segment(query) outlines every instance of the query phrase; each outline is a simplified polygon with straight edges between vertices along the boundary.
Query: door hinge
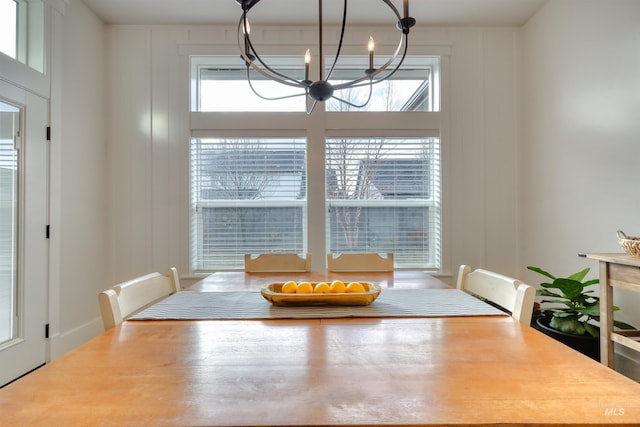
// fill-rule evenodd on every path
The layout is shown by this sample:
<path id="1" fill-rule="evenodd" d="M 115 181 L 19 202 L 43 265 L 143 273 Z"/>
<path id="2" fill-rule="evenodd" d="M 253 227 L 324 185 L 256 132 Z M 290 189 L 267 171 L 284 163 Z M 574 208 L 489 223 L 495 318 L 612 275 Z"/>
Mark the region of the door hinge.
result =
<path id="1" fill-rule="evenodd" d="M 49 239 L 50 237 L 50 225 L 46 225 L 46 239 Z"/>
<path id="2" fill-rule="evenodd" d="M 46 324 L 45 327 L 45 338 L 49 339 L 49 324 Z"/>
<path id="3" fill-rule="evenodd" d="M 52 127 L 48 126 L 46 128 L 46 139 L 47 141 L 51 141 L 51 128 Z"/>

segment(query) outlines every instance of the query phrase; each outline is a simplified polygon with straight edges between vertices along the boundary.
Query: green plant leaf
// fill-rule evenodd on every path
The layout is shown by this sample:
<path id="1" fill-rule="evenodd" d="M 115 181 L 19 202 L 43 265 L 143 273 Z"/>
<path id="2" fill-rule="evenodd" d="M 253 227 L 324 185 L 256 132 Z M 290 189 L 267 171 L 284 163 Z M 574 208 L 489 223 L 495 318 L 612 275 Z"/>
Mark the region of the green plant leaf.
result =
<path id="1" fill-rule="evenodd" d="M 589 323 L 584 323 L 584 327 L 587 332 L 592 336 L 597 338 L 598 336 L 599 338 L 599 328 Z"/>
<path id="2" fill-rule="evenodd" d="M 540 289 L 535 293 L 539 296 L 554 297 L 558 298 L 562 298 L 564 297 L 560 294 L 555 293 L 550 291 L 546 289 Z"/>
<path id="3" fill-rule="evenodd" d="M 590 301 L 591 297 L 589 295 L 581 294 L 576 297 L 573 300 L 576 304 L 585 306 L 587 305 L 591 305 L 593 301 Z"/>
<path id="4" fill-rule="evenodd" d="M 600 312 L 600 308 L 599 303 L 597 304 L 591 305 L 587 307 L 579 308 L 577 311 L 584 315 L 587 315 L 592 317 L 597 316 L 599 316 Z"/>
<path id="5" fill-rule="evenodd" d="M 584 289 L 583 294 L 587 295 L 585 294 L 590 294 L 596 292 L 593 290 L 585 290 Z M 599 297 L 595 296 L 590 296 L 591 298 L 595 298 L 599 299 Z"/>
<path id="6" fill-rule="evenodd" d="M 556 277 L 549 273 L 545 271 L 538 267 L 531 266 L 527 266 L 527 269 L 536 272 L 553 280 L 557 279 L 556 278 Z"/>
<path id="7" fill-rule="evenodd" d="M 549 310 L 553 313 L 553 318 L 564 318 L 573 317 L 577 319 L 577 318 L 576 314 L 572 311 L 568 311 L 565 309 L 553 309 Z"/>
<path id="8" fill-rule="evenodd" d="M 578 272 L 573 274 L 569 276 L 568 275 L 568 279 L 575 280 L 581 282 L 588 273 L 590 270 L 590 268 L 586 268 Z"/>
<path id="9" fill-rule="evenodd" d="M 633 330 L 637 329 L 633 326 L 624 322 L 614 320 L 614 326 L 615 326 L 621 329 L 632 330 Z"/>
<path id="10" fill-rule="evenodd" d="M 598 306 L 598 309 L 600 304 L 599 299 L 594 299 L 596 300 L 585 301 L 583 305 L 585 307 L 589 307 Z"/>
<path id="11" fill-rule="evenodd" d="M 592 315 L 592 318 L 597 321 L 599 322 L 600 318 L 599 312 L 598 315 Z M 617 306 L 613 306 L 611 310 L 615 312 L 620 310 L 621 309 Z"/>
<path id="12" fill-rule="evenodd" d="M 563 332 L 578 335 L 588 334 L 595 337 L 599 336 L 599 328 L 590 323 L 591 319 L 599 322 L 600 310 L 600 297 L 594 294 L 595 290 L 585 288 L 599 283 L 598 278 L 582 282 L 591 269 L 586 268 L 565 278 L 557 278 L 550 273 L 538 267 L 528 266 L 528 269 L 553 280 L 552 283 L 541 283 L 535 295 L 549 298 L 540 301 L 541 311 L 551 315 L 550 327 Z M 631 325 L 614 320 L 614 325 L 621 329 L 636 329 Z M 618 307 L 614 306 L 612 311 L 618 311 Z M 545 307 L 544 304 L 552 304 L 552 307 Z M 561 294 L 554 291 L 558 290 Z"/>
<path id="13" fill-rule="evenodd" d="M 553 282 L 554 287 L 560 290 L 566 298 L 572 300 L 580 296 L 583 290 L 583 286 L 582 283 L 573 279 L 559 278 Z"/>
<path id="14" fill-rule="evenodd" d="M 562 318 L 554 316 L 550 322 L 550 326 L 555 329 L 563 332 L 578 335 L 584 335 L 586 330 L 584 326 L 575 316 Z"/>

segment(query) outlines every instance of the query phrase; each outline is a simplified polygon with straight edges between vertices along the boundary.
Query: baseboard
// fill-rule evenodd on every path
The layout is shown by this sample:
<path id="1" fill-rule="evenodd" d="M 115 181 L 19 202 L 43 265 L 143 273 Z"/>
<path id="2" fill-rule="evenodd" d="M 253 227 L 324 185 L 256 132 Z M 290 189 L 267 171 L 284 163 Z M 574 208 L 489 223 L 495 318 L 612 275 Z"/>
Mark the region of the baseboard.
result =
<path id="1" fill-rule="evenodd" d="M 60 333 L 57 333 L 49 337 L 49 349 L 47 357 L 47 361 L 52 361 L 83 344 L 95 337 L 104 332 L 104 329 L 102 321 L 100 317 L 95 319 L 71 330 Z"/>

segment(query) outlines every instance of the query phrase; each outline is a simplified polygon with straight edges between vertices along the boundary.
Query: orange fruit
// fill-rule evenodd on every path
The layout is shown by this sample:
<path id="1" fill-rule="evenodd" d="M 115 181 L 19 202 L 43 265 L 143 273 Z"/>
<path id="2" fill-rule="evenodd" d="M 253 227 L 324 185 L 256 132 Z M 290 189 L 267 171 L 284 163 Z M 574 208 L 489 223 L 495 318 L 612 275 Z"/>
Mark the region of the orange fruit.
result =
<path id="1" fill-rule="evenodd" d="M 346 292 L 351 293 L 355 293 L 364 292 L 366 291 L 364 287 L 361 283 L 357 282 L 350 282 L 346 287 Z"/>
<path id="2" fill-rule="evenodd" d="M 342 281 L 338 280 L 335 280 L 331 283 L 330 288 L 330 292 L 333 293 L 344 293 L 346 289 L 346 285 Z"/>
<path id="3" fill-rule="evenodd" d="M 320 282 L 316 284 L 313 291 L 315 293 L 321 293 L 323 294 L 330 293 L 330 287 L 328 283 L 324 282 Z"/>
<path id="4" fill-rule="evenodd" d="M 284 293 L 296 293 L 297 287 L 297 283 L 294 281 L 287 281 L 282 285 L 281 292 Z"/>
<path id="5" fill-rule="evenodd" d="M 313 285 L 309 282 L 301 282 L 297 284 L 296 293 L 313 293 Z"/>

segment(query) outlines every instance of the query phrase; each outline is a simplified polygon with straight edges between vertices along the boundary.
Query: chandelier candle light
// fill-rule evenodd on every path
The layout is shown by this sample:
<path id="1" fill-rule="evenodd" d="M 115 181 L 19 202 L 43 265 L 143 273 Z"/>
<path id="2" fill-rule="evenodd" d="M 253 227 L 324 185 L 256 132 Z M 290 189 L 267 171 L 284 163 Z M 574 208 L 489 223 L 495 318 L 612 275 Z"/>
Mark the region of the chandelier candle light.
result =
<path id="1" fill-rule="evenodd" d="M 389 78 L 401 67 L 408 49 L 408 37 L 410 30 L 416 23 L 415 19 L 409 16 L 409 0 L 403 0 L 403 10 L 404 14 L 403 18 L 390 0 L 380 0 L 388 6 L 395 16 L 396 26 L 401 32 L 400 40 L 394 53 L 380 68 L 374 68 L 374 54 L 375 46 L 373 37 L 369 38 L 367 49 L 369 56 L 368 69 L 365 69 L 362 76 L 353 80 L 336 84 L 331 84 L 330 80 L 339 58 L 343 43 L 347 16 L 347 0 L 343 0 L 342 21 L 339 40 L 332 66 L 325 75 L 323 60 L 323 11 L 322 0 L 318 0 L 318 57 L 320 58 L 318 66 L 318 81 L 309 80 L 309 72 L 311 61 L 311 52 L 307 48 L 304 58 L 304 81 L 286 75 L 272 68 L 260 57 L 253 44 L 250 37 L 249 11 L 261 0 L 236 0 L 242 8 L 242 13 L 238 27 L 238 46 L 246 66 L 247 80 L 252 90 L 258 97 L 268 100 L 277 100 L 301 96 L 306 96 L 311 99 L 307 104 L 307 113 L 312 113 L 318 101 L 322 102 L 332 98 L 356 108 L 361 108 L 367 105 L 371 98 L 373 84 L 381 82 Z M 301 89 L 300 93 L 284 96 L 271 98 L 260 95 L 253 86 L 251 80 L 251 74 L 252 70 L 271 80 L 286 85 Z M 369 92 L 367 100 L 361 104 L 356 104 L 335 95 L 336 91 L 358 87 L 369 86 Z M 400 61 L 396 60 L 402 51 Z"/>

